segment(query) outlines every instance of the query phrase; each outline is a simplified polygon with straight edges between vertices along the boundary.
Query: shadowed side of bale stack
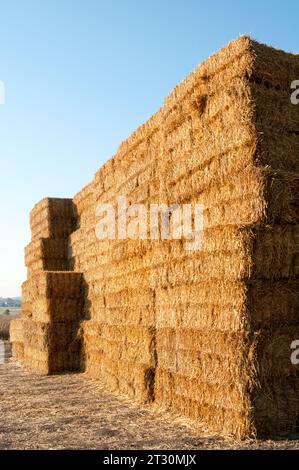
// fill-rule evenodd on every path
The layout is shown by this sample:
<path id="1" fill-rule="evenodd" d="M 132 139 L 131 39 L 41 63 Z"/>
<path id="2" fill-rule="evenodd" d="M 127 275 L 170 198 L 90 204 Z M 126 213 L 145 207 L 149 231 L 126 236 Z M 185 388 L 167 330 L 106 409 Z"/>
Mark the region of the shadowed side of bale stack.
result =
<path id="1" fill-rule="evenodd" d="M 264 198 L 266 202 L 265 215 L 261 225 L 264 229 L 262 239 L 256 235 L 252 251 L 253 267 L 252 277 L 259 279 L 255 292 L 250 284 L 248 291 L 249 319 L 250 329 L 254 332 L 257 383 L 252 392 L 253 418 L 257 432 L 271 434 L 286 432 L 295 432 L 299 425 L 299 385 L 298 366 L 291 363 L 291 343 L 299 337 L 299 224 L 299 142 L 298 138 L 299 120 L 299 107 L 292 104 L 290 97 L 291 83 L 299 77 L 299 56 L 295 56 L 252 42 L 252 50 L 255 55 L 254 70 L 250 82 L 252 98 L 255 104 L 253 120 L 257 137 L 256 163 L 262 166 L 264 173 Z M 263 308 L 260 304 L 260 298 L 266 298 L 268 305 Z M 264 274 L 265 266 L 270 267 Z"/>

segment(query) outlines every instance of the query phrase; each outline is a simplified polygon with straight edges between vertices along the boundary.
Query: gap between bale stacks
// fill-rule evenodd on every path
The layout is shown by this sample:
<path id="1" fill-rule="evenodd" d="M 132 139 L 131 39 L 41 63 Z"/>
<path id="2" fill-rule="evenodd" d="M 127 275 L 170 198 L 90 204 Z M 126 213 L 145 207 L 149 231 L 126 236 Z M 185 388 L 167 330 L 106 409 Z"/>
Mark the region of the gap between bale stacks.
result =
<path id="1" fill-rule="evenodd" d="M 299 424 L 299 387 L 298 370 L 290 361 L 290 343 L 299 337 L 298 313 L 299 233 L 299 182 L 298 143 L 299 107 L 290 104 L 290 84 L 299 77 L 299 58 L 257 43 L 242 36 L 205 61 L 171 92 L 160 110 L 121 145 L 116 155 L 97 172 L 93 181 L 71 200 L 44 199 L 31 212 L 32 241 L 26 250 L 27 280 L 23 286 L 22 320 L 12 327 L 14 355 L 36 369 L 48 373 L 81 368 L 91 376 L 102 381 L 113 392 L 127 395 L 140 403 L 152 402 L 186 416 L 216 432 L 241 438 L 266 433 L 294 432 Z M 98 240 L 95 235 L 96 205 L 103 203 L 116 204 L 118 196 L 126 196 L 129 203 L 199 203 L 204 204 L 204 244 L 201 251 L 187 252 L 181 241 Z"/>

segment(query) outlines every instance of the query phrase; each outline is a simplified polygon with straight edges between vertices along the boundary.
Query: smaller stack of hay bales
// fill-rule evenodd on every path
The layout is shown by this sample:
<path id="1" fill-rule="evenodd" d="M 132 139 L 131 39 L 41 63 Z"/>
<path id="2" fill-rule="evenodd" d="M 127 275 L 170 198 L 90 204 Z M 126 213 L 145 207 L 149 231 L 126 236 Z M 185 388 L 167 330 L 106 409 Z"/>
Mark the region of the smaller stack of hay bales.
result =
<path id="1" fill-rule="evenodd" d="M 35 205 L 30 214 L 31 241 L 25 249 L 25 264 L 28 269 L 27 279 L 22 286 L 22 317 L 31 318 L 30 303 L 31 289 L 30 282 L 31 278 L 42 271 L 68 271 L 68 265 L 67 250 L 68 246 L 67 241 L 69 235 L 76 225 L 76 217 L 73 203 L 71 199 L 45 198 Z"/>
<path id="2" fill-rule="evenodd" d="M 11 329 L 11 337 L 14 357 L 25 362 L 29 367 L 39 372 L 48 374 L 70 370 L 77 370 L 79 366 L 80 341 L 77 337 L 78 322 L 82 314 L 83 306 L 83 283 L 81 274 L 68 272 L 68 237 L 76 225 L 76 216 L 73 204 L 71 199 L 46 198 L 34 207 L 31 213 L 30 220 L 32 240 L 25 250 L 25 262 L 28 269 L 28 277 L 22 288 L 22 318 L 12 322 Z"/>
<path id="3" fill-rule="evenodd" d="M 83 309 L 82 284 L 82 277 L 81 273 L 63 272 L 40 272 L 30 280 L 31 304 L 31 318 L 23 321 L 24 359 L 27 365 L 37 371 L 48 374 L 71 370 L 79 369 L 80 347 L 80 341 L 77 335 L 78 324 Z"/>

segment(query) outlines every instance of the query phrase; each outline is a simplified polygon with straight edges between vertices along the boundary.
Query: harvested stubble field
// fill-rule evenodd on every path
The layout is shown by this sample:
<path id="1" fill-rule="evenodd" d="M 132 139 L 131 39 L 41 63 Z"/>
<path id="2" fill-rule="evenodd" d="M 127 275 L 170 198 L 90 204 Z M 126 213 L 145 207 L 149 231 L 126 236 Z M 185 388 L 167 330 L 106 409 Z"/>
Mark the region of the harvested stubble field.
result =
<path id="1" fill-rule="evenodd" d="M 145 406 L 138 407 L 127 400 L 111 395 L 103 390 L 99 383 L 83 379 L 83 374 L 68 374 L 57 376 L 41 376 L 27 371 L 14 361 L 0 365 L 0 449 L 125 449 L 176 449 L 181 450 L 194 449 L 299 449 L 299 435 L 287 440 L 245 441 L 238 443 L 209 435 L 203 431 L 196 431 L 190 427 L 188 421 Z"/>

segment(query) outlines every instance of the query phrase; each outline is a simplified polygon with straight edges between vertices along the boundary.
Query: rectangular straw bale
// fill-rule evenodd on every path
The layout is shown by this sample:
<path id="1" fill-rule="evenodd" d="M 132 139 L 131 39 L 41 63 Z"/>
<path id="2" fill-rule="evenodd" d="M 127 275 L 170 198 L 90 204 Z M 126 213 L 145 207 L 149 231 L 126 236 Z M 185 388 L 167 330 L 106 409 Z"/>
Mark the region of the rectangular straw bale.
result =
<path id="1" fill-rule="evenodd" d="M 244 363 L 242 355 L 236 357 L 232 356 L 228 359 L 220 356 L 211 357 L 208 353 L 201 352 L 196 350 L 186 350 L 162 349 L 158 348 L 157 352 L 159 360 L 158 363 L 160 367 L 173 373 L 174 374 L 180 374 L 188 377 L 189 380 L 200 376 L 202 381 L 209 384 L 218 384 L 219 386 L 224 383 L 228 385 L 234 384 L 238 382 L 239 387 L 242 387 L 242 374 L 240 370 Z"/>
<path id="2" fill-rule="evenodd" d="M 219 356 L 229 358 L 237 351 L 242 351 L 246 337 L 243 333 L 233 333 L 217 331 L 213 332 L 213 336 L 214 340 L 211 340 L 210 331 L 202 331 L 191 328 L 181 329 L 171 329 L 165 328 L 163 329 L 159 329 L 156 334 L 157 342 L 157 347 L 164 349 L 184 350 L 201 351 L 212 356 Z"/>
<path id="3" fill-rule="evenodd" d="M 299 365 L 293 364 L 291 361 L 291 354 L 292 352 L 291 345 L 293 341 L 299 338 L 299 330 L 298 323 L 297 321 L 292 324 L 280 324 L 261 329 L 257 334 L 256 343 L 256 354 L 259 367 L 259 381 L 264 390 L 268 389 L 272 390 L 278 379 L 281 380 L 287 376 L 296 378 L 298 377 Z"/>
<path id="4" fill-rule="evenodd" d="M 280 324 L 284 322 L 295 322 L 297 317 L 298 307 L 298 283 L 289 284 L 285 282 L 267 283 L 260 282 L 254 285 L 252 289 L 248 289 L 249 303 L 237 306 L 234 304 L 233 300 L 224 304 L 217 304 L 217 299 L 212 300 L 208 303 L 202 303 L 193 304 L 189 302 L 182 302 L 175 305 L 167 305 L 167 302 L 159 304 L 156 309 L 156 324 L 158 328 L 167 327 L 181 328 L 195 327 L 193 328 L 227 331 L 231 332 L 244 330 L 249 321 L 254 328 L 258 329 L 261 325 Z M 247 314 L 251 316 L 249 320 L 246 320 Z"/>
<path id="5" fill-rule="evenodd" d="M 128 396 L 138 403 L 150 403 L 153 399 L 154 369 L 129 362 L 118 361 L 117 362 L 106 359 L 102 359 L 102 369 L 101 376 L 109 390 Z"/>
<path id="6" fill-rule="evenodd" d="M 27 319 L 31 318 L 32 316 L 31 302 L 22 302 L 21 312 L 22 318 Z"/>
<path id="7" fill-rule="evenodd" d="M 95 336 L 101 336 L 102 327 L 102 323 L 96 321 L 90 320 L 85 319 L 80 322 L 80 328 L 81 332 L 80 334 L 84 336 L 86 335 Z"/>
<path id="8" fill-rule="evenodd" d="M 61 218 L 56 217 L 55 219 L 50 219 L 47 217 L 33 228 L 31 236 L 33 240 L 41 238 L 64 238 L 68 237 L 70 233 L 74 230 L 75 226 L 75 219 L 68 220 Z"/>
<path id="9" fill-rule="evenodd" d="M 246 408 L 240 412 L 226 408 L 225 405 L 222 407 L 206 405 L 200 405 L 200 402 L 174 394 L 172 403 L 172 407 L 179 412 L 179 414 L 186 416 L 194 420 L 197 425 L 209 423 L 209 429 L 213 432 L 227 436 L 234 436 L 235 438 L 242 439 L 246 436 L 253 437 L 255 432 L 252 423 L 251 410 Z"/>
<path id="10" fill-rule="evenodd" d="M 104 357 L 115 362 L 122 361 L 129 361 L 136 364 L 143 364 L 149 367 L 155 367 L 156 362 L 155 357 L 155 352 L 152 344 L 146 344 L 146 340 L 142 346 L 133 343 L 127 344 L 120 341 L 112 341 L 105 338 L 89 337 L 85 335 L 85 340 L 87 343 L 86 348 L 86 352 L 90 354 L 104 352 Z"/>
<path id="11" fill-rule="evenodd" d="M 43 297 L 37 298 L 31 302 L 31 306 L 32 320 L 34 321 L 50 323 L 61 322 L 72 322 L 80 319 L 83 315 L 83 311 L 84 301 L 83 297 L 75 298 L 66 296 L 62 297 L 47 298 Z"/>
<path id="12" fill-rule="evenodd" d="M 298 77 L 299 71 L 299 64 L 298 55 L 288 53 L 259 43 L 253 40 L 250 40 L 250 46 L 255 55 L 254 62 L 254 76 L 255 82 L 260 83 L 267 88 L 272 87 L 276 87 L 280 90 L 289 90 L 290 86 L 290 83 Z"/>
<path id="13" fill-rule="evenodd" d="M 76 223 L 76 215 L 74 211 L 74 206 L 72 200 L 70 199 L 45 198 L 40 203 L 35 206 L 30 215 L 30 223 L 32 236 L 32 240 L 40 238 L 62 238 L 66 237 L 75 229 Z"/>
<path id="14" fill-rule="evenodd" d="M 253 231 L 252 240 L 253 245 L 252 250 L 253 268 L 252 277 L 258 278 L 275 279 L 296 279 L 299 275 L 299 225 L 288 224 L 282 226 L 276 225 Z"/>
<path id="15" fill-rule="evenodd" d="M 121 378 L 119 382 L 119 393 L 130 397 L 134 400 L 139 403 L 149 403 L 153 401 L 154 375 L 154 369 L 146 367 L 140 366 L 138 364 L 127 362 L 121 362 L 118 366 L 118 376 Z"/>
<path id="16" fill-rule="evenodd" d="M 43 239 L 39 239 L 32 242 L 25 248 L 25 262 L 26 266 L 30 266 L 33 263 L 40 260 L 56 259 L 65 260 L 67 257 L 67 241 L 63 239 L 49 239 L 45 238 Z"/>
<path id="17" fill-rule="evenodd" d="M 49 258 L 51 259 L 39 260 L 38 260 L 34 262 L 28 267 L 27 272 L 27 277 L 30 278 L 42 271 L 68 271 L 69 269 L 69 265 L 67 260 Z"/>
<path id="18" fill-rule="evenodd" d="M 42 214 L 46 209 L 51 217 L 63 217 L 68 218 L 73 217 L 74 213 L 74 208 L 72 199 L 52 198 L 45 198 L 35 205 L 30 214 L 30 223 L 33 228 L 36 220 L 39 224 L 39 215 Z"/>
<path id="19" fill-rule="evenodd" d="M 178 374 L 173 374 L 165 369 L 157 368 L 156 375 L 156 388 L 155 390 L 158 395 L 159 402 L 167 399 L 171 399 L 171 394 L 175 393 L 176 395 L 195 400 L 199 406 L 202 405 L 207 404 L 218 407 L 224 407 L 227 409 L 235 410 L 240 412 L 244 411 L 243 390 L 235 384 L 219 383 L 212 384 L 201 381 L 197 377 L 193 378 Z"/>
<path id="20" fill-rule="evenodd" d="M 240 281 L 236 282 L 223 280 L 201 282 L 196 285 L 184 285 L 156 290 L 156 306 L 175 306 L 179 304 L 206 304 L 224 305 L 229 303 L 235 308 L 243 308 L 246 300 L 246 295 L 247 289 L 245 283 Z"/>
<path id="21" fill-rule="evenodd" d="M 185 379 L 180 376 L 174 375 L 157 367 L 156 371 L 155 400 L 159 405 L 172 410 L 193 420 L 197 427 L 205 426 L 205 423 L 209 423 L 209 430 L 226 435 L 233 435 L 239 438 L 253 434 L 254 430 L 249 402 L 243 399 L 244 395 L 237 390 L 232 392 L 232 386 L 226 389 L 226 384 L 221 384 L 222 396 L 218 385 L 208 385 L 198 382 L 194 379 L 187 378 Z M 228 401 L 235 395 L 241 397 L 236 404 Z M 229 390 L 228 396 L 228 400 L 224 399 L 226 396 L 223 391 L 225 389 Z M 186 382 L 186 389 L 181 385 Z M 192 390 L 196 394 L 192 396 Z"/>
<path id="22" fill-rule="evenodd" d="M 124 325 L 120 326 L 103 324 L 101 334 L 103 340 L 103 348 L 108 358 L 112 356 L 117 357 L 117 359 L 131 362 L 134 357 L 136 363 L 142 362 L 150 366 L 154 366 L 156 361 L 155 354 L 155 330 L 152 328 L 138 326 Z"/>
<path id="23" fill-rule="evenodd" d="M 298 377 L 284 377 L 276 377 L 271 386 L 260 390 L 254 394 L 253 400 L 254 424 L 255 428 L 259 430 L 260 435 L 283 435 L 296 433 L 298 421 L 298 413 L 299 381 Z"/>
<path id="24" fill-rule="evenodd" d="M 155 293 L 152 289 L 148 288 L 148 289 L 139 290 L 135 289 L 125 289 L 116 293 L 107 293 L 105 296 L 105 305 L 108 307 L 115 307 L 120 306 L 147 308 L 147 307 L 151 309 L 154 307 Z"/>
<path id="25" fill-rule="evenodd" d="M 24 344 L 23 342 L 19 342 L 16 341 L 12 342 L 12 357 L 17 360 L 19 361 L 23 361 L 24 359 Z"/>
<path id="26" fill-rule="evenodd" d="M 161 327 L 169 325 L 175 327 L 184 326 L 189 328 L 196 325 L 224 331 L 233 331 L 244 330 L 250 323 L 254 329 L 258 329 L 261 325 L 278 324 L 285 322 L 295 322 L 299 306 L 298 293 L 299 284 L 297 279 L 276 281 L 264 280 L 257 280 L 242 282 L 213 281 L 200 283 L 196 285 L 183 285 L 165 289 L 156 289 L 156 306 L 157 324 Z"/>
<path id="27" fill-rule="evenodd" d="M 10 321 L 10 341 L 13 342 L 20 342 L 22 343 L 24 339 L 23 330 L 23 322 L 22 318 L 18 318 Z"/>
<path id="28" fill-rule="evenodd" d="M 80 216 L 93 201 L 94 199 L 94 183 L 93 181 L 87 185 L 78 193 L 74 196 L 73 201 L 77 215 Z"/>
<path id="29" fill-rule="evenodd" d="M 243 144 L 233 147 L 230 143 L 227 147 L 225 151 L 216 153 L 214 158 L 210 158 L 209 152 L 206 151 L 206 146 L 199 145 L 196 149 L 187 150 L 182 146 L 175 148 L 171 151 L 172 158 L 169 162 L 168 166 L 170 171 L 168 178 L 170 187 L 176 195 L 182 187 L 188 198 L 187 180 L 196 188 L 197 193 L 200 189 L 206 189 L 216 182 L 223 185 L 227 179 L 238 171 L 244 170 L 248 164 L 252 163 L 252 157 L 255 150 L 255 143 L 250 141 L 245 140 Z"/>
<path id="30" fill-rule="evenodd" d="M 37 274 L 30 279 L 30 283 L 32 300 L 40 297 L 51 298 L 59 297 L 60 298 L 81 298 L 83 293 L 84 286 L 82 273 L 70 272 L 60 272 L 44 271 Z"/>
<path id="31" fill-rule="evenodd" d="M 211 340 L 211 333 L 208 331 L 201 331 L 189 329 L 162 329 L 157 331 L 156 335 L 158 363 L 161 368 L 167 369 L 173 372 L 191 377 L 201 377 L 202 382 L 211 383 L 220 383 L 224 382 L 228 384 L 238 383 L 244 385 L 248 379 L 250 367 L 247 356 L 253 346 L 248 339 L 246 334 L 242 333 L 229 334 L 215 331 Z"/>
<path id="32" fill-rule="evenodd" d="M 123 305 L 112 307 L 104 307 L 99 303 L 95 300 L 96 301 L 91 301 L 91 305 L 88 309 L 88 313 L 93 320 L 107 323 L 109 325 L 123 325 L 123 324 L 135 326 L 137 325 L 144 326 L 148 327 L 155 326 L 155 318 L 154 311 L 148 307 L 122 306 Z"/>
<path id="33" fill-rule="evenodd" d="M 31 293 L 30 284 L 28 280 L 22 284 L 22 293 L 21 310 L 21 314 L 23 318 L 30 318 L 32 314 L 31 313 Z"/>
<path id="34" fill-rule="evenodd" d="M 275 281 L 267 280 L 260 280 L 249 282 L 247 292 L 247 303 L 248 311 L 247 315 L 248 321 L 253 329 L 257 329 L 273 325 L 281 325 L 285 323 L 295 324 L 298 318 L 299 298 L 298 299 L 299 280 L 284 279 Z"/>
<path id="35" fill-rule="evenodd" d="M 165 304 L 161 304 L 156 307 L 156 326 L 158 329 L 163 328 L 187 328 L 191 327 L 200 330 L 208 330 L 212 331 L 217 330 L 224 331 L 235 332 L 244 330 L 246 322 L 246 308 L 245 306 L 237 308 L 232 303 L 220 304 L 213 303 L 193 304 L 185 303 L 174 306 L 168 306 Z"/>
<path id="36" fill-rule="evenodd" d="M 255 110 L 255 125 L 257 130 L 260 134 L 257 156 L 260 162 L 271 166 L 275 170 L 283 170 L 289 172 L 298 173 L 298 160 L 296 157 L 298 147 L 298 143 L 296 137 L 296 132 L 298 120 L 298 114 L 295 106 L 291 103 L 290 96 L 290 83 L 286 89 L 282 90 L 272 86 L 265 87 L 262 83 L 254 82 L 251 85 L 251 92 L 256 105 Z"/>
<path id="37" fill-rule="evenodd" d="M 37 348 L 45 353 L 53 353 L 58 351 L 62 351 L 74 346 L 76 350 L 79 345 L 77 338 L 77 330 L 76 325 L 65 323 L 59 323 L 55 325 L 55 328 L 49 323 L 31 321 L 26 321 L 24 324 L 24 342 L 25 348 L 30 347 Z"/>
<path id="38" fill-rule="evenodd" d="M 212 277 L 228 278 L 232 276 L 229 269 L 236 268 L 234 279 L 249 278 L 276 279 L 289 279 L 298 277 L 299 234 L 298 225 L 289 224 L 282 226 L 277 225 L 265 227 L 249 228 L 239 228 L 230 226 L 204 230 L 204 244 L 203 249 L 197 252 L 187 252 L 180 241 L 172 241 L 167 243 L 168 248 L 164 254 L 165 263 L 168 263 L 166 257 L 172 260 L 171 270 L 178 275 L 188 268 L 206 257 L 207 265 L 213 267 L 213 258 L 215 262 L 215 273 Z M 190 278 L 195 279 L 191 271 L 189 276 L 184 274 L 186 280 Z M 179 268 L 175 270 L 175 260 L 180 260 Z M 217 271 L 216 262 L 222 264 Z M 210 259 L 206 256 L 206 252 L 211 254 Z M 221 271 L 226 268 L 226 275 Z M 163 254 L 163 244 L 160 249 Z"/>
<path id="39" fill-rule="evenodd" d="M 24 352 L 24 359 L 26 366 L 38 373 L 47 375 L 51 374 L 60 373 L 66 371 L 78 371 L 80 366 L 79 361 L 79 356 L 72 353 L 66 352 L 58 352 L 54 354 L 50 355 L 35 348 L 25 347 Z"/>
<path id="40" fill-rule="evenodd" d="M 22 291 L 22 303 L 25 302 L 25 303 L 30 301 L 31 299 L 31 292 L 29 280 L 28 280 L 24 282 L 23 282 L 21 287 Z"/>

